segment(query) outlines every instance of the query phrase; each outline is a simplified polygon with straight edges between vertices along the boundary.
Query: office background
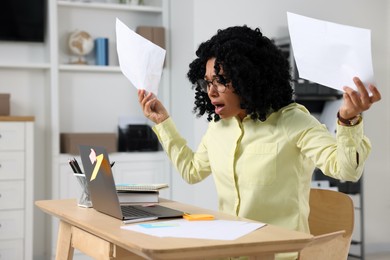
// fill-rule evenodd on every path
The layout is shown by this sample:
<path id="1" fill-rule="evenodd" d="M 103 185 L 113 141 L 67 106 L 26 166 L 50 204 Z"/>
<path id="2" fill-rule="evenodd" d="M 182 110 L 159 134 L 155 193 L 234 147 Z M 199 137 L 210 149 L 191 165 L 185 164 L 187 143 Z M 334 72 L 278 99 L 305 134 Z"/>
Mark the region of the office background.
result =
<path id="1" fill-rule="evenodd" d="M 214 34 L 217 29 L 235 25 L 246 25 L 260 28 L 264 34 L 271 38 L 288 36 L 286 12 L 288 11 L 315 18 L 371 29 L 372 33 L 372 52 L 375 77 L 382 96 L 382 101 L 365 114 L 365 132 L 372 142 L 373 150 L 365 168 L 364 180 L 365 224 L 366 253 L 390 251 L 390 204 L 389 143 L 390 123 L 389 96 L 390 76 L 388 72 L 390 68 L 390 2 L 385 0 L 331 0 L 327 1 L 317 0 L 240 0 L 163 0 L 168 2 L 169 14 L 167 31 L 169 48 L 168 67 L 170 89 L 168 106 L 180 132 L 187 139 L 190 146 L 195 149 L 207 125 L 204 119 L 198 119 L 192 114 L 193 92 L 186 76 L 188 65 L 194 57 L 194 52 L 199 44 Z M 47 143 L 50 129 L 43 118 L 47 112 L 45 105 L 50 97 L 50 93 L 45 94 L 45 86 L 33 86 L 28 92 L 19 93 L 19 102 L 24 104 L 12 109 L 18 114 L 36 116 L 36 162 L 44 162 L 51 157 L 43 144 Z M 172 199 L 210 208 L 216 209 L 216 194 L 211 178 L 202 183 L 192 186 L 183 182 L 173 168 L 171 185 Z M 46 56 L 50 46 L 36 44 L 14 45 L 0 41 L 0 64 L 3 60 L 12 61 L 23 60 L 22 56 L 26 56 L 37 61 Z M 35 191 L 35 199 L 49 198 L 51 191 L 51 183 L 45 180 L 50 173 L 50 169 L 44 169 L 36 164 Z M 49 243 L 43 213 L 37 212 L 35 230 L 42 230 L 39 235 L 35 234 L 35 256 L 43 256 L 45 244 Z M 24 82 L 27 86 L 31 80 L 46 83 L 44 78 L 31 78 L 28 73 L 25 77 L 0 79 L 0 92 L 5 92 L 4 85 L 10 86 L 15 82 Z M 94 21 L 99 28 L 99 21 Z M 9 73 L 5 71 L 0 76 Z"/>

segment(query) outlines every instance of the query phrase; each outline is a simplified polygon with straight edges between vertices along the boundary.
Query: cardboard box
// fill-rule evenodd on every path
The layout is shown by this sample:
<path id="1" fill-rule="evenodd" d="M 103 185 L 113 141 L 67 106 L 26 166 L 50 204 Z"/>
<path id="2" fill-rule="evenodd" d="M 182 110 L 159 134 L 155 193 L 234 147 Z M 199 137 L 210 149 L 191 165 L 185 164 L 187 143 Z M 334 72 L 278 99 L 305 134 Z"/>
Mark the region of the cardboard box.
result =
<path id="1" fill-rule="evenodd" d="M 165 47 L 165 29 L 164 27 L 150 26 L 138 26 L 136 29 L 136 33 L 140 35 L 146 39 L 157 45 L 163 49 L 167 49 Z M 164 61 L 163 67 L 165 67 L 166 62 Z"/>
<path id="2" fill-rule="evenodd" d="M 106 148 L 108 153 L 117 152 L 117 135 L 114 133 L 60 133 L 60 153 L 66 153 L 70 154 L 79 155 L 79 145 L 85 145 L 102 146 Z"/>
<path id="3" fill-rule="evenodd" d="M 150 41 L 164 49 L 165 49 L 165 30 L 163 27 L 143 26 L 138 26 L 136 30 L 137 33 Z"/>
<path id="4" fill-rule="evenodd" d="M 5 94 L 0 94 L 0 116 L 9 116 L 10 114 L 10 94 L 4 93 Z"/>

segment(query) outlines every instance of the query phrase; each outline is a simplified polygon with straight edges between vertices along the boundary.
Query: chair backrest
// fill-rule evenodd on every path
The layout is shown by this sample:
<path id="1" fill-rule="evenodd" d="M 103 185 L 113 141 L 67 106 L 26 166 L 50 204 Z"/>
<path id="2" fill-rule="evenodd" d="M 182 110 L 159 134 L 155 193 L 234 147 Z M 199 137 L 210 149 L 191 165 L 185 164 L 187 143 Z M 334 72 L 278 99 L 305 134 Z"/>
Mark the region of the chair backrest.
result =
<path id="1" fill-rule="evenodd" d="M 354 208 L 352 200 L 349 196 L 343 193 L 330 190 L 318 189 L 311 189 L 309 202 L 310 206 L 309 225 L 311 233 L 315 236 L 312 243 L 302 251 L 299 256 L 299 260 L 314 259 L 318 260 L 322 259 L 343 260 L 347 259 L 354 225 Z"/>

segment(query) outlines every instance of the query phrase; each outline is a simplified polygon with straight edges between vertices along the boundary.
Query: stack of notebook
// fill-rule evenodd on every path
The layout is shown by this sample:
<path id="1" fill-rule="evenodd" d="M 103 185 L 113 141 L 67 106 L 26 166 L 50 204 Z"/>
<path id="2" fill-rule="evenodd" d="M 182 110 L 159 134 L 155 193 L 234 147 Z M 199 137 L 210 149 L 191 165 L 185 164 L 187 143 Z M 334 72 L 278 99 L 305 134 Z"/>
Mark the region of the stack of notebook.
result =
<path id="1" fill-rule="evenodd" d="M 166 184 L 116 184 L 116 188 L 120 204 L 148 203 L 159 203 L 159 190 L 169 186 Z"/>

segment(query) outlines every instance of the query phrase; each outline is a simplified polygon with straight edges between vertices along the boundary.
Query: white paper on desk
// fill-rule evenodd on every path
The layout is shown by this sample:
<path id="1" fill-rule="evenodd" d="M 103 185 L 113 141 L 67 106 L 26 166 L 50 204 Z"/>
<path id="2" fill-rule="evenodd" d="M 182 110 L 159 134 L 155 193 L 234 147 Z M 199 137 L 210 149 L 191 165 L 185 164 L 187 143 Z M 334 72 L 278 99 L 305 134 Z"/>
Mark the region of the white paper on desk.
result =
<path id="1" fill-rule="evenodd" d="M 122 22 L 117 17 L 116 22 L 116 30 L 117 50 L 120 68 L 122 72 L 137 89 L 144 89 L 157 95 L 158 93 L 158 88 L 161 77 L 166 51 L 148 40 L 139 35 L 130 29 Z"/>
<path id="2" fill-rule="evenodd" d="M 343 91 L 343 86 L 348 86 L 356 90 L 356 87 L 352 79 L 354 76 L 358 76 L 367 87 L 370 84 L 375 84 L 372 62 L 371 51 L 371 34 L 370 30 L 328 22 L 306 17 L 288 12 L 287 14 L 290 37 L 294 55 L 300 78 L 306 79 L 328 87 Z"/>
<path id="3" fill-rule="evenodd" d="M 150 235 L 160 237 L 169 237 L 192 238 L 202 239 L 223 240 L 234 240 L 266 225 L 265 224 L 256 222 L 230 221 L 225 220 L 197 221 L 190 221 L 182 219 L 169 221 L 137 224 L 120 227 L 123 229 L 139 232 Z M 152 225 L 146 229 L 145 225 Z"/>

